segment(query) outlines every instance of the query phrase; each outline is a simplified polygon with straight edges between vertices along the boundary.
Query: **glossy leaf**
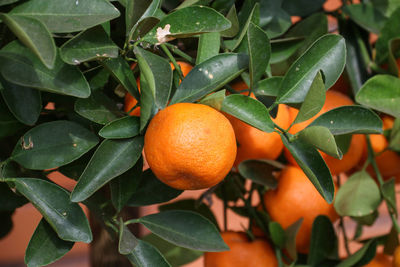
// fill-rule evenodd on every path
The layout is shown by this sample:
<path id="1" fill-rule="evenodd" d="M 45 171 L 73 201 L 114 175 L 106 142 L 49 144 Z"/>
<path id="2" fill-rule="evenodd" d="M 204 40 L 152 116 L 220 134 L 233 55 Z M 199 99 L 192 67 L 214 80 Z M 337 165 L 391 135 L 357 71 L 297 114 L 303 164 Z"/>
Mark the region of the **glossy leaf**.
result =
<path id="1" fill-rule="evenodd" d="M 17 208 L 22 206 L 28 202 L 24 197 L 17 194 L 12 191 L 7 184 L 8 183 L 0 183 L 0 212 L 8 211 L 12 212 Z M 0 169 L 0 172 L 1 170 L 4 174 L 4 171 Z M 6 176 L 6 174 L 3 175 Z"/>
<path id="2" fill-rule="evenodd" d="M 34 125 L 38 119 L 42 109 L 41 100 L 41 96 L 39 91 L 31 88 L 19 86 L 6 81 L 5 79 L 0 76 L 0 82 L 3 86 L 3 88 L 0 92 L 9 109 L 18 120 L 23 123 L 27 125 Z"/>
<path id="3" fill-rule="evenodd" d="M 131 233 L 128 227 L 123 224 L 122 219 L 121 221 L 119 231 L 119 235 L 118 252 L 123 255 L 125 255 L 129 254 L 133 252 L 135 248 L 139 244 L 139 240 Z"/>
<path id="4" fill-rule="evenodd" d="M 271 61 L 270 59 L 271 64 L 276 64 L 280 62 L 284 62 L 286 60 L 290 59 L 298 50 L 303 44 L 304 40 L 304 38 L 299 37 L 297 38 L 288 38 L 280 40 L 274 40 L 274 41 L 271 45 Z"/>
<path id="5" fill-rule="evenodd" d="M 395 27 L 400 23 L 400 9 L 396 9 L 396 11 L 392 13 L 392 15 L 386 21 L 381 31 L 378 39 L 376 42 L 376 57 L 375 59 L 378 64 L 381 64 L 385 62 L 388 57 L 389 53 L 389 45 L 388 45 L 391 39 L 400 37 L 400 31 L 399 27 Z"/>
<path id="6" fill-rule="evenodd" d="M 49 169 L 65 165 L 77 159 L 94 147 L 98 143 L 98 139 L 94 134 L 78 124 L 70 121 L 65 121 L 59 120 L 38 125 L 24 134 L 18 142 L 13 150 L 11 158 L 26 168 L 37 170 Z"/>
<path id="7" fill-rule="evenodd" d="M 145 236 L 144 235 L 143 240 L 151 244 L 158 249 L 165 258 L 171 265 L 171 266 L 176 267 L 184 265 L 189 263 L 195 260 L 203 255 L 203 252 L 180 247 L 170 243 L 164 240 L 156 235 L 152 234 L 149 234 Z"/>
<path id="8" fill-rule="evenodd" d="M 166 202 L 175 198 L 183 192 L 168 186 L 160 181 L 154 174 L 150 169 L 146 169 L 140 178 L 139 184 L 136 191 L 131 196 L 127 204 L 129 206 L 142 206 L 156 204 Z"/>
<path id="9" fill-rule="evenodd" d="M 372 258 L 375 256 L 376 246 L 377 248 L 377 243 L 375 240 L 371 240 L 367 242 L 362 246 L 362 247 L 350 256 L 345 259 L 339 264 L 338 263 L 337 267 L 344 267 L 359 266 L 363 266 L 373 259 Z M 363 261 L 363 265 L 359 263 Z"/>
<path id="10" fill-rule="evenodd" d="M 247 96 L 239 94 L 234 94 L 226 97 L 222 104 L 221 110 L 262 131 L 267 132 L 274 132 L 274 125 L 270 117 L 267 109 L 262 103 L 257 100 Z"/>
<path id="11" fill-rule="evenodd" d="M 220 49 L 221 37 L 220 33 L 218 32 L 213 32 L 211 33 L 207 33 L 200 35 L 199 40 L 197 52 L 196 63 L 196 65 L 201 63 L 206 60 L 214 56 L 218 55 Z"/>
<path id="12" fill-rule="evenodd" d="M 322 157 L 316 149 L 310 145 L 298 139 L 294 140 L 290 142 L 283 136 L 281 136 L 282 141 L 286 147 L 290 152 L 296 161 L 307 176 L 321 195 L 328 203 L 332 203 L 334 196 L 334 186 L 331 174 L 327 166 Z"/>
<path id="13" fill-rule="evenodd" d="M 81 63 L 92 60 L 97 60 L 107 58 L 114 58 L 118 57 L 118 46 L 113 43 L 107 34 L 102 26 L 98 26 L 87 30 L 77 35 L 63 44 L 60 50 L 62 60 L 68 64 L 77 65 Z"/>
<path id="14" fill-rule="evenodd" d="M 395 179 L 393 178 L 387 181 L 386 180 L 382 186 L 381 190 L 383 198 L 387 200 L 387 202 L 390 206 L 391 209 L 396 215 L 397 211 L 396 193 L 395 188 Z"/>
<path id="15" fill-rule="evenodd" d="M 126 255 L 130 262 L 134 264 L 135 266 L 140 267 L 154 266 L 161 267 L 169 267 L 171 266 L 160 252 L 160 251 L 150 244 L 142 240 L 139 240 L 139 244 L 137 245 L 132 253 L 128 255 Z"/>
<path id="16" fill-rule="evenodd" d="M 111 139 L 117 139 L 130 138 L 135 136 L 139 134 L 140 120 L 138 117 L 129 116 L 125 116 L 125 117 L 114 120 L 105 125 L 99 132 L 99 135 L 104 138 Z"/>
<path id="17" fill-rule="evenodd" d="M 126 7 L 125 21 L 126 27 L 126 33 L 128 34 L 134 26 L 134 25 L 138 23 L 140 19 L 151 4 L 151 3 L 156 1 L 149 2 L 151 1 L 131 0 L 133 1 L 128 1 Z"/>
<path id="18" fill-rule="evenodd" d="M 400 117 L 400 110 L 398 104 L 400 101 L 400 81 L 398 78 L 388 75 L 376 75 L 367 81 L 360 90 L 356 96 L 356 101 L 361 104 L 396 117 Z"/>
<path id="19" fill-rule="evenodd" d="M 191 249 L 206 251 L 211 251 L 215 252 L 220 251 L 224 251 L 229 249 L 222 239 L 216 227 L 208 220 L 202 216 L 196 213 L 188 211 L 167 211 L 145 216 L 138 219 L 138 221 L 155 234 L 168 241 L 176 245 Z"/>
<path id="20" fill-rule="evenodd" d="M 400 38 L 394 38 L 389 41 L 389 48 L 388 65 L 388 69 L 394 76 L 398 76 L 399 72 L 399 68 L 397 65 L 397 61 L 396 56 L 398 52 L 399 50 L 400 52 Z"/>
<path id="21" fill-rule="evenodd" d="M 157 25 L 160 21 L 160 19 L 155 17 L 146 17 L 139 21 L 132 29 L 130 34 L 131 34 L 130 40 L 136 40 L 140 39 L 144 36 L 151 30 L 153 29 L 155 25 Z M 142 0 L 138 0 L 140 1 Z"/>
<path id="22" fill-rule="evenodd" d="M 338 135 L 354 133 L 375 134 L 382 133 L 382 122 L 378 115 L 372 111 L 366 108 L 361 106 L 344 106 L 333 109 L 328 111 L 324 113 L 313 121 L 308 127 L 317 126 L 321 126 L 325 127 L 329 129 L 333 135 Z"/>
<path id="23" fill-rule="evenodd" d="M 235 5 L 232 5 L 227 14 L 226 17 L 231 23 L 231 27 L 228 29 L 221 32 L 221 36 L 224 37 L 232 38 L 233 37 L 239 32 L 239 23 L 236 10 Z"/>
<path id="24" fill-rule="evenodd" d="M 0 51 L 0 71 L 3 77 L 10 82 L 22 86 L 36 88 L 43 91 L 47 91 L 53 93 L 85 98 L 90 95 L 90 88 L 85 78 L 77 67 L 68 65 L 63 62 L 59 56 L 57 56 L 53 69 L 49 69 L 27 48 L 18 42 L 16 41 L 10 43 L 2 49 Z"/>
<path id="25" fill-rule="evenodd" d="M 259 98 L 263 96 L 271 96 L 276 97 L 279 91 L 280 84 L 283 78 L 284 77 L 277 76 L 264 79 L 258 82 L 253 90 L 253 92 L 257 98 L 261 101 Z"/>
<path id="26" fill-rule="evenodd" d="M 270 233 L 273 243 L 280 248 L 283 248 L 285 244 L 286 240 L 286 237 L 285 232 L 279 223 L 275 222 L 270 222 L 268 225 L 268 229 Z"/>
<path id="27" fill-rule="evenodd" d="M 52 228 L 46 221 L 47 220 L 42 219 L 39 223 L 29 242 L 28 246 L 25 252 L 25 262 L 29 267 L 44 266 L 56 261 L 62 257 L 73 248 L 74 242 L 66 241 L 63 240 L 58 237 L 56 232 Z"/>
<path id="28" fill-rule="evenodd" d="M 11 13 L 21 15 L 33 17 L 42 21 L 50 31 L 59 33 L 80 31 L 94 26 L 110 20 L 119 16 L 120 14 L 118 10 L 108 1 L 104 0 L 82 0 L 74 1 L 54 0 L 50 1 L 44 0 L 33 0 L 20 5 L 13 9 Z"/>
<path id="29" fill-rule="evenodd" d="M 141 74 L 140 86 L 141 90 L 140 99 L 140 131 L 143 132 L 147 125 L 150 119 L 157 113 L 158 109 L 155 104 L 155 93 L 156 92 L 152 91 L 151 86 L 155 84 L 150 84 L 152 80 L 149 82 L 147 82 L 146 75 L 144 74 L 142 76 Z M 149 69 L 147 64 L 139 64 L 140 67 L 141 65 L 141 73 L 151 73 Z"/>
<path id="30" fill-rule="evenodd" d="M 78 99 L 75 103 L 74 109 L 76 113 L 77 113 L 83 117 L 88 119 L 99 124 L 105 125 L 105 124 L 109 123 L 114 120 L 119 118 L 122 116 L 122 112 L 117 109 L 116 103 L 100 91 L 92 93 L 90 97 L 85 99 Z"/>
<path id="31" fill-rule="evenodd" d="M 18 0 L 0 0 L 0 6 L 11 4 L 20 1 Z"/>
<path id="32" fill-rule="evenodd" d="M 389 147 L 391 149 L 400 152 L 400 118 L 396 118 L 394 122 L 393 127 L 391 131 Z"/>
<path id="33" fill-rule="evenodd" d="M 299 123 L 307 120 L 312 118 L 321 110 L 325 102 L 325 88 L 322 73 L 318 72 L 314 79 L 308 92 L 303 102 L 295 119 L 294 123 Z"/>
<path id="34" fill-rule="evenodd" d="M 345 5 L 343 8 L 343 12 L 359 25 L 368 31 L 378 34 L 383 27 L 386 20 L 386 17 L 377 9 L 371 4 L 354 4 L 350 5 Z"/>
<path id="35" fill-rule="evenodd" d="M 10 29 L 19 39 L 23 43 L 36 55 L 47 68 L 53 68 L 55 62 L 57 50 L 53 39 L 51 34 L 45 25 L 40 21 L 34 18 L 24 16 L 8 14 L 2 13 L 0 17 L 3 21 Z"/>
<path id="36" fill-rule="evenodd" d="M 381 201 L 381 196 L 377 185 L 374 180 L 370 177 L 368 173 L 362 171 L 356 173 L 349 177 L 345 184 L 340 187 L 337 193 L 334 205 L 336 210 L 340 216 L 350 216 L 359 217 L 371 214 L 376 210 Z"/>
<path id="37" fill-rule="evenodd" d="M 46 220 L 56 232 L 59 237 L 64 240 L 70 241 L 90 243 L 92 240 L 92 235 L 88 221 L 81 207 L 76 203 L 72 203 L 69 199 L 69 192 L 55 184 L 44 180 L 32 178 L 16 178 L 12 179 L 7 179 L 7 181 L 14 182 L 16 190 L 27 198 L 40 212 Z"/>
<path id="38" fill-rule="evenodd" d="M 198 102 L 201 104 L 207 105 L 212 107 L 215 109 L 219 110 L 222 108 L 222 104 L 225 98 L 226 92 L 226 90 L 224 89 L 206 96 Z"/>
<path id="39" fill-rule="evenodd" d="M 274 38 L 281 35 L 286 32 L 291 25 L 291 19 L 289 14 L 282 8 L 282 4 L 283 0 L 265 0 L 260 2 L 260 25 L 267 33 L 270 38 Z"/>
<path id="40" fill-rule="evenodd" d="M 155 44 L 165 42 L 162 40 L 157 38 L 157 29 L 160 28 L 168 31 L 167 38 L 177 38 L 188 37 L 196 34 L 208 32 L 219 32 L 230 28 L 232 23 L 215 10 L 204 6 L 192 6 L 176 10 L 163 18 L 142 40 Z M 185 20 L 185 24 L 181 22 Z"/>
<path id="41" fill-rule="evenodd" d="M 323 0 L 283 0 L 282 7 L 285 10 L 292 16 L 299 16 L 304 17 L 309 15 L 321 9 L 325 1 Z"/>
<path id="42" fill-rule="evenodd" d="M 103 141 L 97 149 L 81 176 L 79 180 L 71 194 L 71 200 L 74 202 L 80 202 L 88 198 L 105 184 L 114 178 L 120 175 L 133 167 L 141 155 L 143 147 L 143 137 L 137 137 L 132 139 L 114 140 L 107 139 Z"/>
<path id="43" fill-rule="evenodd" d="M 20 123 L 9 110 L 4 102 L 2 97 L 0 97 L 0 138 L 11 136 L 17 133 L 17 132 L 25 127 L 24 124 Z M 0 87 L 1 89 L 1 84 L 0 82 Z M 0 89 L 0 93 L 2 90 Z"/>
<path id="44" fill-rule="evenodd" d="M 261 160 L 247 160 L 240 163 L 238 167 L 239 173 L 244 177 L 251 180 L 256 183 L 266 186 L 269 189 L 275 189 L 278 184 L 275 178 L 272 173 L 276 168 L 268 163 Z"/>
<path id="45" fill-rule="evenodd" d="M 194 67 L 185 78 L 177 89 L 171 100 L 170 104 L 173 104 L 181 102 L 193 102 L 220 88 L 236 77 L 248 67 L 248 55 L 229 53 L 224 53 L 211 58 Z"/>
<path id="46" fill-rule="evenodd" d="M 312 126 L 306 128 L 298 133 L 298 136 L 301 141 L 306 142 L 311 145 L 320 150 L 336 158 L 341 159 L 342 157 L 342 152 L 338 148 L 335 141 L 334 137 L 328 128 L 321 126 Z"/>
<path id="47" fill-rule="evenodd" d="M 285 247 L 291 259 L 296 260 L 298 260 L 297 259 L 296 238 L 299 230 L 303 222 L 303 218 L 301 218 L 295 222 L 287 228 L 285 230 L 286 238 Z"/>
<path id="48" fill-rule="evenodd" d="M 345 49 L 345 41 L 341 36 L 337 35 L 328 34 L 319 39 L 290 67 L 281 84 L 281 89 L 277 98 L 280 103 L 298 103 L 303 101 L 311 85 L 316 74 L 321 70 L 323 72 L 325 80 L 325 87 L 328 89 L 337 81 L 344 68 L 346 58 Z"/>

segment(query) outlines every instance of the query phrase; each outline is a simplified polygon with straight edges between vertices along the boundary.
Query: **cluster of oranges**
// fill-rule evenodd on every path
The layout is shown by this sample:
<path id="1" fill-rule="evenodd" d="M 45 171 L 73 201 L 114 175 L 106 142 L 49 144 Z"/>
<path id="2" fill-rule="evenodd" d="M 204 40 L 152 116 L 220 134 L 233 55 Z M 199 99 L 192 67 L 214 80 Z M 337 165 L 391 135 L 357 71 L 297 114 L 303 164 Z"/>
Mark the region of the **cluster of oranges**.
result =
<path id="1" fill-rule="evenodd" d="M 338 217 L 332 204 L 328 204 L 320 195 L 283 144 L 278 133 L 265 133 L 227 114 L 222 113 L 206 105 L 189 103 L 181 103 L 171 105 L 157 113 L 151 121 L 146 131 L 144 151 L 150 168 L 160 180 L 172 187 L 184 190 L 192 190 L 208 188 L 218 184 L 233 168 L 246 159 L 263 159 L 276 160 L 283 152 L 288 164 L 280 173 L 277 178 L 279 184 L 276 190 L 267 191 L 262 200 L 271 220 L 277 222 L 284 228 L 303 218 L 296 240 L 297 252 L 308 254 L 313 221 L 319 215 L 326 215 L 333 223 Z M 248 258 L 252 259 L 252 266 L 278 266 L 274 251 L 265 238 L 259 237 L 254 241 L 250 241 L 245 233 L 225 232 L 221 234 L 231 251 L 205 254 L 205 267 L 232 266 L 248 266 Z M 349 148 L 340 160 L 321 152 L 322 156 L 333 175 L 349 172 L 361 167 L 368 157 L 365 135 L 354 134 L 351 138 Z M 384 135 L 371 135 L 370 138 L 379 169 L 385 179 L 396 176 L 400 181 L 400 155 L 387 149 L 388 143 Z M 293 125 L 288 132 L 294 134 L 302 130 L 321 114 L 341 106 L 355 104 L 350 98 L 339 90 L 332 89 L 326 92 L 326 101 L 320 112 L 312 118 L 304 122 Z M 287 130 L 296 117 L 299 110 L 280 104 L 274 123 Z M 128 93 L 125 100 L 125 111 L 135 116 L 140 115 L 139 107 L 132 110 L 138 102 Z M 378 263 L 389 259 L 382 256 L 375 259 L 367 266 L 386 266 Z M 184 62 L 178 62 L 185 76 L 193 67 Z M 383 117 L 385 130 L 393 126 L 393 118 Z M 243 81 L 232 85 L 235 90 L 248 89 Z"/>

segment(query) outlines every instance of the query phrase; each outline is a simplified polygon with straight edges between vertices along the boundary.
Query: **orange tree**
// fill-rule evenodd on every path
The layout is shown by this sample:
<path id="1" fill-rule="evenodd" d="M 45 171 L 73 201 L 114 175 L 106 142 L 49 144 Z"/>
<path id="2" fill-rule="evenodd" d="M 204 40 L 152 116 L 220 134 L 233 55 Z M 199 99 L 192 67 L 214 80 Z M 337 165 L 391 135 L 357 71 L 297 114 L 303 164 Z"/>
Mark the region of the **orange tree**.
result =
<path id="1" fill-rule="evenodd" d="M 56 261 L 69 251 L 75 242 L 91 243 L 93 236 L 88 221 L 78 202 L 87 206 L 118 243 L 118 251 L 136 266 L 177 266 L 192 261 L 206 252 L 205 266 L 364 266 L 374 258 L 378 246 L 384 246 L 384 253 L 391 255 L 398 244 L 399 227 L 395 185 L 400 178 L 399 159 L 400 143 L 400 84 L 397 60 L 400 50 L 400 4 L 396 1 L 363 1 L 359 4 L 344 0 L 333 9 L 323 0 L 186 0 L 152 0 L 1 0 L 0 5 L 0 235 L 5 237 L 12 227 L 11 216 L 16 209 L 30 201 L 43 216 L 26 250 L 25 262 L 29 266 L 43 266 Z M 225 211 L 229 209 L 250 220 L 241 233 L 230 232 L 225 221 L 222 228 L 216 221 L 208 200 L 214 194 L 223 201 Z M 390 218 L 389 233 L 365 239 L 363 235 L 364 226 L 372 225 L 379 216 L 377 208 L 383 202 Z M 138 207 L 172 201 L 153 215 L 126 218 L 121 212 L 127 207 Z M 48 179 L 47 173 L 57 170 L 78 182 L 71 193 Z M 197 199 L 173 200 L 185 190 L 210 187 Z M 129 224 L 142 224 L 153 233 L 146 236 L 135 236 L 129 229 Z M 354 221 L 357 226 L 354 235 L 348 236 L 344 219 Z M 340 103 L 326 95 L 327 90 L 340 90 Z M 185 76 L 177 61 L 189 64 L 194 67 Z M 338 235 L 342 237 L 345 254 L 338 255 Z M 150 168 L 144 170 L 143 147 L 148 155 Z M 132 96 L 130 108 L 124 107 L 124 95 Z M 355 251 L 348 246 L 353 242 L 362 247 Z M 253 200 L 257 195 L 262 201 L 256 206 Z M 382 117 L 389 121 L 383 128 Z M 140 77 L 140 92 L 136 81 Z"/>

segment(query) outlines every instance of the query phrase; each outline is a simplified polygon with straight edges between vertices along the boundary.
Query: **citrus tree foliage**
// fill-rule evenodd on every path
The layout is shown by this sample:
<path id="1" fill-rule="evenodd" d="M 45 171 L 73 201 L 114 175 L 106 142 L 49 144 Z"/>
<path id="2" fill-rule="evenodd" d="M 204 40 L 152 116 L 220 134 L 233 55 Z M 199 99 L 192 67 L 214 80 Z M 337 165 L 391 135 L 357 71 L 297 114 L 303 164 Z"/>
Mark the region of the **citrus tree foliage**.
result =
<path id="1" fill-rule="evenodd" d="M 361 266 L 373 258 L 377 245 L 385 245 L 385 251 L 390 254 L 398 243 L 397 206 L 393 179 L 384 181 L 376 162 L 369 135 L 383 133 L 389 144 L 386 149 L 396 153 L 400 152 L 400 85 L 398 64 L 400 32 L 400 6 L 398 1 L 366 1 L 360 5 L 346 1 L 336 10 L 327 12 L 323 9 L 324 1 L 306 0 L 213 0 L 152 0 L 2 0 L 0 4 L 0 191 L 1 237 L 11 230 L 11 216 L 16 209 L 30 201 L 43 216 L 26 250 L 25 262 L 29 266 L 43 266 L 58 260 L 70 250 L 75 242 L 91 243 L 93 236 L 86 216 L 78 203 L 86 205 L 119 241 L 118 251 L 136 266 L 177 266 L 193 261 L 205 251 L 224 251 L 228 249 L 219 233 L 219 226 L 206 200 L 213 193 L 224 201 L 224 207 L 256 222 L 273 244 L 280 265 L 337 266 Z M 309 254 L 298 258 L 294 243 L 301 221 L 285 229 L 251 205 L 252 196 L 278 187 L 274 173 L 286 162 L 253 160 L 244 161 L 220 184 L 204 193 L 201 198 L 182 200 L 161 206 L 159 213 L 123 221 L 119 213 L 127 206 L 139 207 L 170 201 L 183 193 L 160 182 L 150 169 L 143 171 L 142 153 L 147 124 L 156 113 L 167 106 L 181 102 L 199 102 L 220 110 L 264 132 L 278 132 L 287 149 L 326 202 L 333 203 L 339 216 L 348 216 L 357 223 L 356 241 L 360 237 L 364 226 L 372 224 L 378 216 L 377 207 L 385 201 L 392 219 L 392 232 L 362 242 L 362 248 L 344 259 L 338 258 L 337 233 L 327 217 L 319 217 L 314 221 Z M 351 88 L 347 93 L 358 104 L 334 109 L 320 116 L 302 131 L 294 134 L 274 123 L 277 105 L 285 104 L 299 110 L 294 123 L 306 121 L 316 115 L 324 104 L 325 94 L 342 76 L 346 78 Z M 347 152 L 349 135 L 365 134 L 369 153 L 365 163 L 343 183 L 333 178 L 319 150 L 339 159 Z M 71 193 L 48 179 L 46 174 L 56 170 L 78 181 Z M 140 117 L 129 116 L 123 109 L 123 96 L 128 93 L 135 97 L 141 110 Z M 153 234 L 145 237 L 134 236 L 126 226 L 137 222 L 148 228 Z M 239 80 L 244 81 L 250 89 L 240 95 L 230 85 Z M 381 116 L 385 114 L 395 118 L 395 124 L 383 132 Z M 194 68 L 184 77 L 175 60 L 189 62 Z M 328 27 L 327 13 L 338 22 Z M 378 35 L 376 42 L 370 42 L 371 33 Z M 251 189 L 244 187 L 246 179 L 251 181 Z M 140 75 L 141 90 L 135 81 Z M 293 15 L 300 19 L 292 22 Z"/>

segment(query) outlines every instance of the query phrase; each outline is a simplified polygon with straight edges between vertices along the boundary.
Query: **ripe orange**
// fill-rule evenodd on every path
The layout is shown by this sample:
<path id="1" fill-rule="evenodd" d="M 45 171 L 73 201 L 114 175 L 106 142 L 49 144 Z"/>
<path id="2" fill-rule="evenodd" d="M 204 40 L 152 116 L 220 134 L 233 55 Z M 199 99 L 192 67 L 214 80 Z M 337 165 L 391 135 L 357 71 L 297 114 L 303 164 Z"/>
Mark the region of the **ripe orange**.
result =
<path id="1" fill-rule="evenodd" d="M 400 267 L 400 246 L 397 246 L 393 254 L 393 267 Z"/>
<path id="2" fill-rule="evenodd" d="M 364 266 L 367 267 L 388 267 L 392 266 L 392 261 L 390 257 L 389 256 L 382 253 L 378 253 L 373 260 L 366 265 Z"/>
<path id="3" fill-rule="evenodd" d="M 222 114 L 216 110 L 206 105 L 189 103 L 179 103 L 167 107 L 156 114 L 150 123 L 145 135 L 145 140 L 144 149 L 149 166 L 160 180 L 166 184 L 172 187 L 183 190 L 193 190 L 207 188 L 217 184 L 224 178 L 232 167 L 235 159 L 236 151 L 236 143 L 233 129 L 228 119 Z"/>
<path id="4" fill-rule="evenodd" d="M 261 239 L 257 239 L 254 241 L 249 241 L 245 233 L 237 232 L 223 232 L 221 235 L 227 245 L 228 245 L 231 250 L 223 252 L 206 252 L 204 255 L 204 267 L 226 267 L 230 266 L 239 267 L 277 267 L 278 263 L 274 252 L 268 241 Z"/>
<path id="5" fill-rule="evenodd" d="M 293 166 L 287 166 L 281 173 L 278 179 L 279 183 L 276 190 L 267 191 L 263 199 L 266 209 L 272 220 L 280 223 L 283 228 L 286 228 L 301 218 L 303 218 L 303 222 L 299 230 L 296 240 L 296 246 L 298 251 L 302 253 L 307 253 L 309 249 L 313 220 L 319 215 L 325 215 L 329 217 L 332 222 L 337 219 L 337 215 L 332 204 L 328 204 L 322 197 L 300 168 Z"/>
<path id="6" fill-rule="evenodd" d="M 124 101 L 124 112 L 129 112 L 138 102 L 131 94 L 127 93 L 126 93 Z M 181 61 L 177 61 L 177 62 L 181 69 L 184 76 L 186 76 L 190 71 L 193 67 L 189 64 L 185 62 Z M 140 116 L 140 107 L 137 107 L 129 113 L 129 115 L 134 116 Z M 136 79 L 137 86 L 140 93 L 140 77 Z M 170 63 L 172 70 L 174 70 L 175 69 L 174 64 Z M 135 63 L 131 65 L 131 69 L 133 69 L 136 65 L 136 63 Z"/>
<path id="7" fill-rule="evenodd" d="M 357 134 L 352 136 L 350 146 L 347 152 L 343 157 L 342 160 L 337 159 L 322 152 L 321 154 L 333 175 L 348 171 L 357 165 L 360 160 L 362 156 L 362 150 L 364 142 L 364 138 L 363 135 Z M 326 100 L 324 105 L 320 112 L 312 118 L 302 123 L 294 124 L 291 128 L 289 132 L 294 134 L 300 131 L 310 124 L 313 120 L 322 114 L 330 110 L 341 106 L 348 105 L 354 105 L 353 101 L 348 97 L 340 92 L 330 90 L 326 92 Z M 291 164 L 298 165 L 294 159 L 288 150 L 285 147 L 285 155 L 288 160 Z M 290 107 L 291 121 L 295 120 L 298 110 Z"/>

